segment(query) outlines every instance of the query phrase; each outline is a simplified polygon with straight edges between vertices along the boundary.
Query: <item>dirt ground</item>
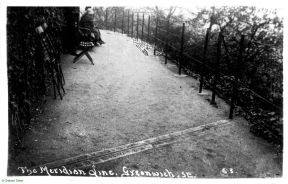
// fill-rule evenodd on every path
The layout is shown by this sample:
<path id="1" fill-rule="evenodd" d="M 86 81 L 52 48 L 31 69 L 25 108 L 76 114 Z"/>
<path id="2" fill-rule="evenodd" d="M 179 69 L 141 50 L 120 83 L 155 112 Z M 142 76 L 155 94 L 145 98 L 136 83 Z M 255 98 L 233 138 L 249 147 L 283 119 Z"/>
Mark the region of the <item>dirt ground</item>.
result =
<path id="1" fill-rule="evenodd" d="M 63 100 L 54 100 L 52 95 L 48 96 L 45 104 L 40 108 L 32 121 L 31 126 L 23 140 L 23 147 L 12 154 L 9 160 L 9 173 L 13 175 L 20 175 L 16 167 L 23 166 L 30 167 L 61 159 L 67 158 L 81 154 L 93 152 L 150 138 L 221 120 L 227 119 L 229 107 L 221 100 L 217 98 L 218 108 L 211 106 L 207 100 L 210 96 L 197 94 L 198 81 L 188 76 L 182 77 L 177 75 L 177 68 L 173 63 L 164 64 L 163 58 L 151 55 L 145 56 L 135 45 L 132 39 L 124 35 L 107 31 L 102 31 L 103 40 L 107 43 L 93 49 L 91 55 L 95 63 L 94 67 L 85 56 L 75 64 L 72 63 L 73 57 L 69 55 L 63 56 L 62 61 L 63 70 L 66 82 L 65 86 L 66 94 Z M 265 141 L 252 135 L 249 131 L 248 123 L 242 118 L 236 117 L 233 121 L 233 125 L 228 126 L 218 129 L 209 130 L 198 136 L 187 136 L 176 143 L 117 159 L 97 165 L 98 169 L 112 169 L 120 173 L 124 166 L 129 168 L 148 171 L 169 169 L 174 172 L 188 171 L 197 177 L 227 177 L 220 171 L 224 168 L 233 168 L 233 173 L 228 177 L 276 177 L 282 175 L 282 162 L 281 155 L 277 155 L 274 147 Z"/>

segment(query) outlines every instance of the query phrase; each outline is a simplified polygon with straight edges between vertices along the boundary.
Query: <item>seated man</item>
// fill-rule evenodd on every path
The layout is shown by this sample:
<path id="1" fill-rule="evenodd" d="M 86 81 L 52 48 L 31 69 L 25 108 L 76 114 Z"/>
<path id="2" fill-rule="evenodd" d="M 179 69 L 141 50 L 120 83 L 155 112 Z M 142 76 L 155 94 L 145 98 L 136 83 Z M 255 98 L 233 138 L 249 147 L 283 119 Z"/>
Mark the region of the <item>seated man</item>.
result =
<path id="1" fill-rule="evenodd" d="M 86 7 L 85 10 L 86 11 L 82 17 L 81 18 L 79 23 L 80 27 L 82 27 L 90 29 L 93 33 L 92 37 L 95 38 L 94 44 L 96 45 L 100 44 L 104 44 L 105 42 L 101 39 L 101 35 L 99 29 L 94 25 L 93 18 L 93 11 L 91 7 Z"/>

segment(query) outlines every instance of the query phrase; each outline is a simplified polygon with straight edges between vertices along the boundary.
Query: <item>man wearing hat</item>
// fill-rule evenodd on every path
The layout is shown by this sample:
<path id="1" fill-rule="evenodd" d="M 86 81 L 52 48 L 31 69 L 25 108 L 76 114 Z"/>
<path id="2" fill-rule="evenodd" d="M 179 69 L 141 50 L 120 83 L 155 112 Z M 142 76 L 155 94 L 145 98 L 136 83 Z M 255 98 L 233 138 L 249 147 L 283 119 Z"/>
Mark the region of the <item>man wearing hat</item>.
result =
<path id="1" fill-rule="evenodd" d="M 95 40 L 94 44 L 96 45 L 101 44 L 99 45 L 106 43 L 101 39 L 101 35 L 99 29 L 94 25 L 93 18 L 93 11 L 91 7 L 86 7 L 85 10 L 85 12 L 83 16 L 81 17 L 80 22 L 80 27 L 82 27 L 90 29 L 93 33 L 92 37 L 96 39 Z"/>

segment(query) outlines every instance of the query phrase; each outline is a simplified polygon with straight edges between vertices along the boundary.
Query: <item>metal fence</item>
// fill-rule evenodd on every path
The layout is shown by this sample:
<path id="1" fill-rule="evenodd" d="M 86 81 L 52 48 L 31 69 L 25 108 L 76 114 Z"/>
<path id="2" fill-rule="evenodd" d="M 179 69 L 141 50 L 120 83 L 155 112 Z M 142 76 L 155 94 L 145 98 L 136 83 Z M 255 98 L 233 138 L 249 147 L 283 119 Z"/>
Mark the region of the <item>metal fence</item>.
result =
<path id="1" fill-rule="evenodd" d="M 139 39 L 148 43 L 153 46 L 155 56 L 158 52 L 165 57 L 165 65 L 168 59 L 176 63 L 178 67 L 178 72 L 180 76 L 184 72 L 190 74 L 189 71 L 193 71 L 194 73 L 198 73 L 198 77 L 200 82 L 199 87 L 199 93 L 202 93 L 204 85 L 212 90 L 211 104 L 215 105 L 216 94 L 230 104 L 229 118 L 232 119 L 233 117 L 236 105 L 241 107 L 245 110 L 245 101 L 243 93 L 239 89 L 254 96 L 255 100 L 255 104 L 257 100 L 258 106 L 269 106 L 268 110 L 277 112 L 282 115 L 282 106 L 277 105 L 248 87 L 239 77 L 241 65 L 243 57 L 245 35 L 242 35 L 238 46 L 238 55 L 232 71 L 231 70 L 229 76 L 219 68 L 221 63 L 222 54 L 221 51 L 223 46 L 221 45 L 225 44 L 224 37 L 220 32 L 214 42 L 215 42 L 216 48 L 211 47 L 211 27 L 207 29 L 202 48 L 201 49 L 202 54 L 199 58 L 192 57 L 185 47 L 188 38 L 185 38 L 186 29 L 187 27 L 185 23 L 174 25 L 166 19 L 162 19 L 152 14 L 141 13 L 123 9 L 121 14 L 117 9 L 109 12 L 106 8 L 105 19 L 105 28 L 111 30 L 125 34 L 138 40 Z M 207 52 L 212 51 L 216 53 L 215 61 L 212 66 L 211 63 L 207 63 Z M 225 92 L 221 91 L 219 87 L 221 85 L 225 85 L 226 90 Z M 262 124 L 263 128 L 271 130 L 271 128 L 266 127 L 266 124 Z M 174 32 L 170 32 L 171 28 L 173 28 Z M 227 83 L 223 84 L 224 79 Z"/>

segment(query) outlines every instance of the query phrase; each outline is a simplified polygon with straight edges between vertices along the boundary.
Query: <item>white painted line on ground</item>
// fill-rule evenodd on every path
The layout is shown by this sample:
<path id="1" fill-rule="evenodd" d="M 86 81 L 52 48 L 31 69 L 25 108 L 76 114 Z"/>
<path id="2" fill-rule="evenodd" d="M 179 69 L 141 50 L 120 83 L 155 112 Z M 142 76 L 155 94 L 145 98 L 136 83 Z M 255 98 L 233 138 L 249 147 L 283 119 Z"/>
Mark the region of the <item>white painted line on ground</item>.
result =
<path id="1" fill-rule="evenodd" d="M 184 74 L 178 75 L 180 74 L 174 74 L 175 77 L 183 78 L 181 77 L 186 77 L 188 76 Z"/>
<path id="2" fill-rule="evenodd" d="M 187 134 L 193 134 L 197 135 L 202 132 L 209 129 L 214 128 L 218 128 L 224 125 L 229 125 L 233 122 L 226 120 L 221 120 L 208 124 L 190 128 L 185 130 L 175 132 L 144 140 L 119 146 L 114 148 L 104 149 L 100 151 L 94 152 L 88 154 L 84 154 L 76 156 L 41 165 L 33 168 L 37 168 L 45 166 L 49 168 L 56 168 L 62 166 L 71 166 L 76 164 L 78 169 L 78 166 L 85 168 L 85 167 L 97 164 L 102 163 L 138 153 L 155 148 L 156 148 L 177 142 L 181 137 L 187 136 Z"/>

